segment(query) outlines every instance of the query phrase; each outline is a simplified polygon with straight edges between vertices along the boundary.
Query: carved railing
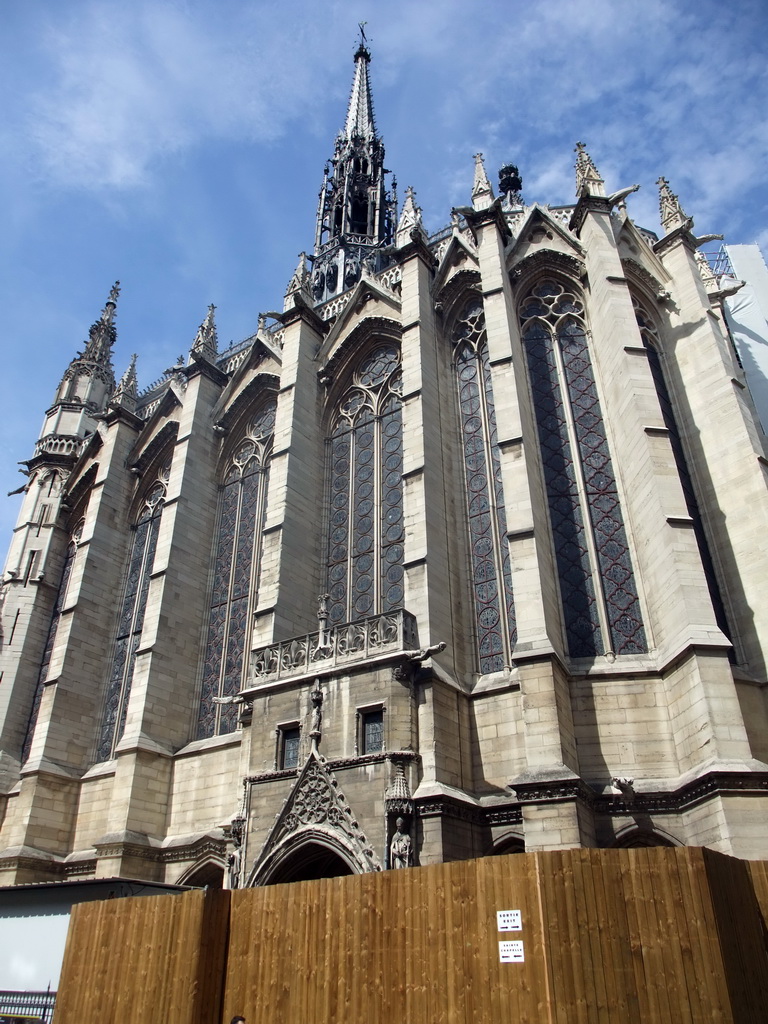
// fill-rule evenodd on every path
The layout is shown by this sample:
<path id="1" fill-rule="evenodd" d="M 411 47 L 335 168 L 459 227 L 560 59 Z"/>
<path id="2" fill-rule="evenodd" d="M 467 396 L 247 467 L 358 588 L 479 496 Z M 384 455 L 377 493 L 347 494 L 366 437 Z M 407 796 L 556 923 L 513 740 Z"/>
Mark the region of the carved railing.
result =
<path id="1" fill-rule="evenodd" d="M 73 435 L 67 435 L 49 434 L 40 439 L 36 444 L 34 452 L 35 457 L 45 454 L 49 454 L 71 456 L 78 456 L 84 444 L 84 438 Z"/>
<path id="2" fill-rule="evenodd" d="M 290 679 L 327 671 L 406 650 L 413 650 L 419 645 L 415 618 L 404 609 L 390 612 L 277 642 L 255 650 L 252 655 L 250 686 L 258 686 L 264 683 Z"/>

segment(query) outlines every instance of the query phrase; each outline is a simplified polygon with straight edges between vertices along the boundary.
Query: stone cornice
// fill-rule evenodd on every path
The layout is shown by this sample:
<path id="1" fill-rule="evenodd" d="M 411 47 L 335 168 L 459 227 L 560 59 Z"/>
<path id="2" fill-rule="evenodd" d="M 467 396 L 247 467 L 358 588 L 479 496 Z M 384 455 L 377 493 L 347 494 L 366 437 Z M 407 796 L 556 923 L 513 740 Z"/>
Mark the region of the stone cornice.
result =
<path id="1" fill-rule="evenodd" d="M 569 229 L 575 233 L 580 231 L 589 213 L 597 213 L 606 215 L 610 215 L 611 209 L 611 205 L 608 199 L 603 196 L 589 195 L 582 195 L 579 198 L 570 219 L 569 225 Z"/>
<path id="2" fill-rule="evenodd" d="M 402 266 L 406 262 L 415 257 L 421 260 L 428 269 L 433 270 L 437 268 L 438 262 L 428 245 L 426 240 L 420 231 L 414 230 L 411 234 L 411 241 L 395 251 L 394 256 L 397 263 Z"/>
<path id="3" fill-rule="evenodd" d="M 186 368 L 185 373 L 188 379 L 192 379 L 197 376 L 205 376 L 220 387 L 223 387 L 229 380 L 227 373 L 222 370 L 200 353 L 193 351 L 189 354 L 193 362 Z"/>
<path id="4" fill-rule="evenodd" d="M 312 307 L 308 305 L 298 292 L 294 296 L 294 306 L 283 313 L 280 318 L 281 323 L 286 327 L 300 321 L 305 323 L 317 334 L 321 337 L 329 330 L 331 325 L 321 319 Z"/>
<path id="5" fill-rule="evenodd" d="M 502 200 L 499 196 L 487 209 L 477 210 L 470 210 L 466 208 L 461 208 L 461 212 L 465 218 L 470 229 L 475 237 L 479 227 L 496 225 L 503 240 L 511 237 L 511 232 L 502 207 Z"/>

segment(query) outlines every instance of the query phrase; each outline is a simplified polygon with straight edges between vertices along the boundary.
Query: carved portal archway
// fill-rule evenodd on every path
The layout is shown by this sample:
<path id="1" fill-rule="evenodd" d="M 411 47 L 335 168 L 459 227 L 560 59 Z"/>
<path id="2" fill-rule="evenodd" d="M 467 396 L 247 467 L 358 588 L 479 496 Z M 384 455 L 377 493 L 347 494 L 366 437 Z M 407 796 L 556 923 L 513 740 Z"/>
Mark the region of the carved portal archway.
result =
<path id="1" fill-rule="evenodd" d="M 266 885 L 331 877 L 337 877 L 359 873 L 360 869 L 348 851 L 318 830 L 309 829 L 295 837 L 295 841 L 280 849 L 252 882 L 256 885 Z"/>
<path id="2" fill-rule="evenodd" d="M 321 756 L 313 749 L 308 756 L 278 817 L 253 865 L 246 884 L 256 886 L 278 882 L 361 873 L 381 870 L 381 866 L 370 842 L 360 827 L 333 774 Z"/>

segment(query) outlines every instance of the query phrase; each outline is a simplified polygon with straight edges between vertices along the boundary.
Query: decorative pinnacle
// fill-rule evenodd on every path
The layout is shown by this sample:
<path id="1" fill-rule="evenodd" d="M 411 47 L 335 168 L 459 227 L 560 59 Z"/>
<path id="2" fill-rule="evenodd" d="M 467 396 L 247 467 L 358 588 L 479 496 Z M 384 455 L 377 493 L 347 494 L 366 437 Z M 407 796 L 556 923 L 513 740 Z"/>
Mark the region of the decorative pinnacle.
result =
<path id="1" fill-rule="evenodd" d="M 593 161 L 587 152 L 585 143 L 577 142 L 574 151 L 578 154 L 575 165 L 576 179 L 576 191 L 577 197 L 592 195 L 605 196 L 604 182 Z"/>
<path id="2" fill-rule="evenodd" d="M 111 400 L 111 405 L 124 408 L 131 412 L 135 412 L 138 390 L 137 373 L 136 375 L 137 354 L 134 353 L 128 366 L 117 386 Z"/>
<path id="3" fill-rule="evenodd" d="M 396 230 L 396 244 L 401 247 L 411 241 L 412 233 L 417 231 L 425 235 L 422 220 L 422 211 L 415 201 L 415 193 L 412 187 L 408 185 L 403 207 Z"/>
<path id="4" fill-rule="evenodd" d="M 114 283 L 111 289 L 104 308 L 101 315 L 102 322 L 108 323 L 112 323 L 113 320 L 120 291 L 120 282 L 119 280 Z"/>
<path id="5" fill-rule="evenodd" d="M 678 196 L 672 192 L 666 178 L 660 177 L 656 183 L 659 187 L 660 211 L 660 222 L 666 233 L 679 226 L 692 226 L 692 222 L 686 215 L 680 204 Z"/>
<path id="6" fill-rule="evenodd" d="M 296 293 L 302 293 L 305 300 L 311 304 L 313 300 L 310 288 L 310 276 L 307 264 L 307 258 L 306 254 L 303 250 L 299 255 L 299 261 L 286 290 L 285 294 L 284 311 L 286 311 L 294 306 L 293 297 Z"/>
<path id="7" fill-rule="evenodd" d="M 210 361 L 214 360 L 218 352 L 218 341 L 214 315 L 216 307 L 211 303 L 208 308 L 208 312 L 205 319 L 198 329 L 195 339 L 191 348 L 191 354 L 195 353 L 205 357 Z"/>
<path id="8" fill-rule="evenodd" d="M 92 325 L 89 331 L 89 340 L 81 357 L 86 360 L 106 365 L 110 363 L 111 355 L 111 348 L 116 339 L 116 331 L 114 322 L 117 300 L 120 289 L 120 282 L 116 281 L 112 287 L 99 319 Z"/>
<path id="9" fill-rule="evenodd" d="M 485 170 L 483 153 L 477 153 L 474 157 L 475 161 L 474 176 L 474 180 L 472 192 L 472 203 L 475 210 L 487 209 L 490 206 L 494 199 L 492 187 Z"/>

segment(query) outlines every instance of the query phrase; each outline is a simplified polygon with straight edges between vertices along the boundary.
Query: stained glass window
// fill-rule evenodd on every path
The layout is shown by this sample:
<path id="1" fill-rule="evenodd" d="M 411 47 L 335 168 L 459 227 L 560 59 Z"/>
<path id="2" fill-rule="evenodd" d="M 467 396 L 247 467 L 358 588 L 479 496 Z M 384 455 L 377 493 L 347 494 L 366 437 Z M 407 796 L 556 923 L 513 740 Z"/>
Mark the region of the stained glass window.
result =
<path id="1" fill-rule="evenodd" d="M 544 472 L 569 652 L 573 658 L 607 653 L 629 654 L 646 652 L 647 646 L 631 560 L 590 357 L 581 300 L 557 281 L 547 280 L 538 284 L 521 306 L 521 318 Z"/>
<path id="2" fill-rule="evenodd" d="M 367 754 L 381 752 L 384 748 L 384 713 L 382 708 L 372 710 L 362 713 L 362 753 Z"/>
<path id="3" fill-rule="evenodd" d="M 213 586 L 203 672 L 198 728 L 198 739 L 232 732 L 237 726 L 237 706 L 215 704 L 212 698 L 236 695 L 243 686 L 247 659 L 245 655 L 250 611 L 257 597 L 261 547 L 276 410 L 276 399 L 270 399 L 249 424 L 231 459 L 222 490 Z"/>
<path id="4" fill-rule="evenodd" d="M 469 300 L 453 329 L 454 353 L 462 434 L 477 649 L 480 672 L 485 673 L 499 671 L 509 664 L 516 637 L 516 629 L 504 499 L 492 383 L 483 306 L 480 298 Z"/>
<path id="5" fill-rule="evenodd" d="M 28 759 L 48 671 L 71 575 L 78 543 L 82 534 L 83 522 L 81 521 L 73 533 L 67 550 L 61 578 L 47 635 L 42 661 L 39 671 L 22 751 L 22 764 Z"/>
<path id="6" fill-rule="evenodd" d="M 726 636 L 731 637 L 723 601 L 683 446 L 682 440 L 667 386 L 662 364 L 660 339 L 654 323 L 639 301 L 633 297 L 636 319 L 648 357 L 651 372 L 664 423 L 668 431 L 670 443 L 688 512 L 690 516 L 718 626 Z"/>
<path id="7" fill-rule="evenodd" d="M 297 767 L 299 759 L 300 733 L 300 728 L 296 726 L 294 727 L 288 727 L 280 729 L 280 762 L 279 767 L 283 769 L 288 769 Z"/>
<path id="8" fill-rule="evenodd" d="M 147 493 L 134 530 L 133 542 L 118 623 L 118 630 L 107 687 L 105 708 L 96 759 L 101 761 L 110 759 L 124 731 L 137 651 L 140 643 L 151 576 L 170 466 L 166 464 Z"/>
<path id="9" fill-rule="evenodd" d="M 355 370 L 351 383 L 338 403 L 330 437 L 327 442 L 330 504 L 327 568 L 329 600 L 328 611 L 331 624 L 353 621 L 376 613 L 401 608 L 403 600 L 403 542 L 401 381 L 399 351 L 393 344 L 383 344 L 374 349 Z"/>

